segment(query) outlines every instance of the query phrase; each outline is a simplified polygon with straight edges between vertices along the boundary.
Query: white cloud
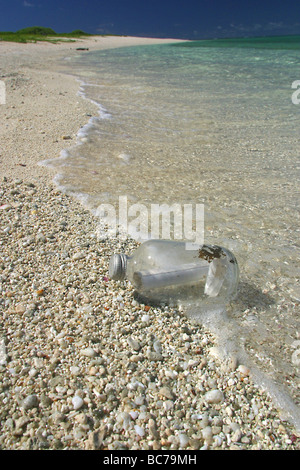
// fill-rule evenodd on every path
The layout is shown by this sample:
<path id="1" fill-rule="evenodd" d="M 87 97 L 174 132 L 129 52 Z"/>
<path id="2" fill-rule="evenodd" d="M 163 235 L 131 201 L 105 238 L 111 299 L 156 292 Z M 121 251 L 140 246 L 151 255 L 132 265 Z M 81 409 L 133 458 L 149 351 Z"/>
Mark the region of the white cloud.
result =
<path id="1" fill-rule="evenodd" d="M 96 31 L 100 34 L 106 34 L 114 27 L 114 23 L 104 23 L 99 25 Z"/>
<path id="2" fill-rule="evenodd" d="M 222 26 L 218 25 L 216 28 L 216 33 L 224 35 L 230 35 L 235 33 L 246 34 L 244 35 L 252 34 L 250 35 L 257 34 L 272 33 L 283 34 L 281 33 L 290 34 L 299 34 L 299 23 L 290 24 L 286 24 L 282 22 L 270 22 L 263 24 L 259 23 L 245 24 L 240 23 L 240 24 L 231 23 L 227 26 Z"/>
<path id="3" fill-rule="evenodd" d="M 23 6 L 26 7 L 34 7 L 34 4 L 31 3 L 26 0 L 23 1 Z"/>

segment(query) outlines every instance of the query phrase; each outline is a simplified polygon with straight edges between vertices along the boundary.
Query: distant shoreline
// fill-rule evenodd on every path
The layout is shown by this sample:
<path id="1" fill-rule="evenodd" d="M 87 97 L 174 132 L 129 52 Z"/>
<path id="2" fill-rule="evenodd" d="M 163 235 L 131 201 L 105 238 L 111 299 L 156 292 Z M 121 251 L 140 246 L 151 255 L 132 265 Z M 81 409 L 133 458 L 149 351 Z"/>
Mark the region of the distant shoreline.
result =
<path id="1" fill-rule="evenodd" d="M 52 181 L 53 175 L 51 171 L 38 165 L 40 161 L 45 159 L 59 157 L 61 151 L 75 143 L 78 130 L 89 121 L 91 115 L 96 115 L 98 111 L 96 105 L 78 96 L 80 86 L 67 63 L 63 64 L 63 59 L 82 53 L 86 50 L 91 51 L 140 45 L 183 42 L 179 39 L 161 39 L 112 36 L 93 36 L 86 38 L 79 38 L 71 42 L 59 42 L 54 44 L 46 41 L 25 43 L 0 41 L 0 51 L 1 69 L 0 80 L 6 85 L 6 104 L 0 104 L 0 117 L 5 126 L 0 127 L 1 149 L 1 164 L 0 175 L 32 180 L 32 177 L 45 178 L 47 182 Z M 63 136 L 72 136 L 68 139 L 63 139 Z"/>
<path id="2" fill-rule="evenodd" d="M 108 34 L 99 35 L 85 32 L 79 29 L 73 31 L 68 33 L 57 33 L 51 28 L 34 26 L 25 28 L 14 32 L 10 31 L 4 31 L 0 32 L 0 41 L 9 42 L 25 43 L 48 42 L 53 44 L 64 43 L 73 43 L 78 40 L 85 39 L 117 37 L 121 38 L 128 37 L 134 37 L 129 35 L 115 34 L 106 33 Z M 259 46 L 259 48 L 277 49 L 279 43 L 281 49 L 300 49 L 300 35 L 294 34 L 289 35 L 286 34 L 282 35 L 271 35 L 244 37 L 232 37 L 200 38 L 196 39 L 188 38 L 175 38 L 175 40 L 186 41 L 191 42 L 189 44 L 198 43 L 204 47 L 252 47 Z M 164 40 L 169 38 L 157 38 L 156 36 L 146 35 L 148 39 L 160 39 Z M 145 36 L 133 36 L 137 38 L 144 38 Z M 191 45 L 188 47 L 194 47 Z"/>

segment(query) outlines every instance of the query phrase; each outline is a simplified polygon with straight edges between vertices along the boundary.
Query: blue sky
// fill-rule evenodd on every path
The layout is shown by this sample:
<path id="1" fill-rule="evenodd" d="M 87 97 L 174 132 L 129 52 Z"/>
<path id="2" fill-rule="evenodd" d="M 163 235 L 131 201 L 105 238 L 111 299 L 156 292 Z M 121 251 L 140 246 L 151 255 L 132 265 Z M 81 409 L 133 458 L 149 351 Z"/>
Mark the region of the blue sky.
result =
<path id="1" fill-rule="evenodd" d="M 51 27 L 57 32 L 69 32 L 75 29 L 81 29 L 92 34 L 115 34 L 156 37 L 167 37 L 197 39 L 216 37 L 231 37 L 294 34 L 300 34 L 300 0 L 154 0 L 4 0 L 0 0 L 0 31 L 14 31 L 29 26 L 40 26 Z"/>

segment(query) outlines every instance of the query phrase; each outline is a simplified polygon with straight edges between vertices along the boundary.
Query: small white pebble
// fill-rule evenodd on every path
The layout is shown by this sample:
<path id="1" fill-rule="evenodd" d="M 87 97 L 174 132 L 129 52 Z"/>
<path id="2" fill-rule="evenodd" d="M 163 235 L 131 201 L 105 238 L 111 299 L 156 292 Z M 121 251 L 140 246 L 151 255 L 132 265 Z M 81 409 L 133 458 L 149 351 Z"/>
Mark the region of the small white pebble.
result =
<path id="1" fill-rule="evenodd" d="M 87 256 L 83 253 L 75 253 L 72 257 L 72 259 L 76 261 L 77 260 L 83 259 Z"/>
<path id="2" fill-rule="evenodd" d="M 210 391 L 205 394 L 205 400 L 209 403 L 219 403 L 223 401 L 224 400 L 224 396 L 222 392 L 220 390 L 216 389 Z"/>
<path id="3" fill-rule="evenodd" d="M 134 401 L 137 406 L 140 406 L 144 404 L 144 398 L 143 396 L 139 396 L 135 398 L 135 401 Z"/>
<path id="4" fill-rule="evenodd" d="M 82 350 L 81 351 L 81 355 L 84 356 L 89 357 L 93 357 L 97 354 L 96 353 L 93 348 L 88 347 Z"/>
<path id="5" fill-rule="evenodd" d="M 222 445 L 223 439 L 220 435 L 218 435 L 214 437 L 214 446 L 216 447 L 220 447 Z"/>
<path id="6" fill-rule="evenodd" d="M 80 369 L 78 366 L 71 366 L 70 369 L 71 374 L 73 375 L 77 375 L 79 373 Z"/>
<path id="7" fill-rule="evenodd" d="M 186 434 L 180 433 L 178 437 L 179 437 L 179 444 L 181 448 L 185 448 L 189 443 L 189 438 Z"/>
<path id="8" fill-rule="evenodd" d="M 212 440 L 212 436 L 213 436 L 211 427 L 210 426 L 206 426 L 202 431 L 202 435 L 204 440 L 208 443 L 210 443 Z"/>
<path id="9" fill-rule="evenodd" d="M 133 410 L 129 412 L 129 414 L 133 420 L 137 419 L 137 418 L 139 414 L 137 411 Z"/>
<path id="10" fill-rule="evenodd" d="M 0 338 L 0 365 L 4 366 L 8 363 L 7 362 L 8 357 L 4 338 Z"/>
<path id="11" fill-rule="evenodd" d="M 239 365 L 238 370 L 243 376 L 248 376 L 250 372 L 250 369 L 248 368 L 244 365 Z"/>
<path id="12" fill-rule="evenodd" d="M 172 370 L 166 370 L 165 372 L 165 376 L 169 378 L 173 379 L 179 374 L 176 371 Z"/>
<path id="13" fill-rule="evenodd" d="M 78 397 L 80 396 L 75 396 L 72 398 L 72 402 L 74 410 L 76 410 L 80 409 L 83 405 L 84 402 L 83 402 L 82 398 Z"/>
<path id="14" fill-rule="evenodd" d="M 134 428 L 136 433 L 141 437 L 143 437 L 145 435 L 145 431 L 141 426 L 137 425 L 135 425 Z"/>
<path id="15" fill-rule="evenodd" d="M 36 368 L 32 368 L 31 370 L 30 368 L 29 374 L 28 372 L 29 377 L 34 377 L 38 374 L 38 370 Z"/>

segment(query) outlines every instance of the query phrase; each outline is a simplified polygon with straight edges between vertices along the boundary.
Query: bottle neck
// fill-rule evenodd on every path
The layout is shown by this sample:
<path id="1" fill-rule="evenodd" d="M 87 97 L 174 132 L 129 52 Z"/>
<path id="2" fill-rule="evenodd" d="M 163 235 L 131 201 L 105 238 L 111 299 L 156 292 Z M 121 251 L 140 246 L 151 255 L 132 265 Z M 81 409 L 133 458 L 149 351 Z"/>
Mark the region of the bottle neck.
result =
<path id="1" fill-rule="evenodd" d="M 113 254 L 110 260 L 109 269 L 109 275 L 111 279 L 116 280 L 122 280 L 124 279 L 126 274 L 127 262 L 128 256 L 125 254 Z"/>

